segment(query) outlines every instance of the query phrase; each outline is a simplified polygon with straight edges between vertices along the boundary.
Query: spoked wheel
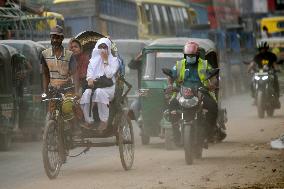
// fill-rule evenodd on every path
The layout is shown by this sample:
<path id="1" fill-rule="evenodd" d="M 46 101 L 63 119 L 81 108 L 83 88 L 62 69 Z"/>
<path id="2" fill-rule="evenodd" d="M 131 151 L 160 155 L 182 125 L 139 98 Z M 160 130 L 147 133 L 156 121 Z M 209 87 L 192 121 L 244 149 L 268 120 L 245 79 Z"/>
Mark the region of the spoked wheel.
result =
<path id="1" fill-rule="evenodd" d="M 60 156 L 59 137 L 58 129 L 56 125 L 56 122 L 52 120 L 49 120 L 44 130 L 43 139 L 43 147 L 42 152 L 44 167 L 45 171 L 47 175 L 50 179 L 54 179 L 58 176 L 62 163 Z"/>
<path id="2" fill-rule="evenodd" d="M 134 159 L 134 146 L 135 148 L 134 141 L 134 137 L 133 128 L 131 122 L 131 121 L 124 113 L 121 118 L 120 124 L 119 126 L 118 141 L 120 156 L 121 162 L 124 169 L 127 170 L 131 169 Z"/>

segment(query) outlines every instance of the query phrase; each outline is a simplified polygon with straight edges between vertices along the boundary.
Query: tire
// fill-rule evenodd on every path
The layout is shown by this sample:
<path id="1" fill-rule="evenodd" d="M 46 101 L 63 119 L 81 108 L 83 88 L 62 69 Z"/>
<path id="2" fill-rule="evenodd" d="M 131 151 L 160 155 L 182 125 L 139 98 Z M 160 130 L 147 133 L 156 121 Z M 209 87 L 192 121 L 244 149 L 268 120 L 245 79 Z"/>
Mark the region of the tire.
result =
<path id="1" fill-rule="evenodd" d="M 12 141 L 12 138 L 10 134 L 6 133 L 7 134 L 1 134 L 0 137 L 0 150 L 4 151 L 8 151 L 10 149 Z"/>
<path id="2" fill-rule="evenodd" d="M 194 151 L 193 146 L 194 148 L 194 131 L 193 126 L 185 126 L 184 128 L 183 139 L 185 155 L 185 160 L 187 165 L 189 165 L 193 164 Z"/>
<path id="3" fill-rule="evenodd" d="M 260 118 L 264 118 L 265 112 L 263 102 L 263 93 L 262 91 L 258 91 L 257 94 L 256 100 L 257 104 L 257 110 L 259 119 Z"/>
<path id="4" fill-rule="evenodd" d="M 134 134 L 132 125 L 130 120 L 129 117 L 124 114 L 123 114 L 120 122 L 118 134 L 118 143 L 120 155 L 121 162 L 123 167 L 126 171 L 131 169 L 134 161 L 134 151 L 135 147 L 134 140 Z"/>
<path id="5" fill-rule="evenodd" d="M 45 172 L 49 178 L 50 179 L 55 179 L 58 175 L 60 171 L 60 169 L 62 165 L 62 161 L 60 155 L 60 146 L 59 137 L 58 126 L 57 126 L 55 121 L 50 119 L 44 129 L 43 138 L 43 145 L 42 152 L 44 168 Z"/>
<path id="6" fill-rule="evenodd" d="M 274 109 L 272 108 L 268 108 L 266 112 L 267 112 L 268 117 L 273 117 L 274 113 Z"/>
<path id="7" fill-rule="evenodd" d="M 168 150 L 172 150 L 176 148 L 176 146 L 174 140 L 173 129 L 171 128 L 166 128 L 165 131 L 165 148 Z"/>
<path id="8" fill-rule="evenodd" d="M 194 153 L 194 157 L 198 159 L 202 158 L 203 149 L 204 141 L 204 127 L 203 129 L 202 125 L 198 125 L 195 129 L 196 133 L 195 131 L 196 135 L 196 144 L 194 145 L 195 149 L 194 147 L 195 152 Z"/>
<path id="9" fill-rule="evenodd" d="M 150 136 L 146 135 L 143 127 L 145 126 L 141 126 L 141 141 L 142 145 L 148 145 L 150 142 Z"/>

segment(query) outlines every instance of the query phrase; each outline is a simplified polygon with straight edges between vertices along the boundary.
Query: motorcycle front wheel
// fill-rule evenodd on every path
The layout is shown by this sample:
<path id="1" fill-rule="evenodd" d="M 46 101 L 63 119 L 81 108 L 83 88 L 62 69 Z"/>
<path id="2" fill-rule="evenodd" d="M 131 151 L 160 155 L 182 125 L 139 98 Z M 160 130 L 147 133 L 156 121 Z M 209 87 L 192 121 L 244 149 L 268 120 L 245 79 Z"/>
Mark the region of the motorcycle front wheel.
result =
<path id="1" fill-rule="evenodd" d="M 264 118 L 265 113 L 264 106 L 263 92 L 262 91 L 258 91 L 257 94 L 256 98 L 258 99 L 256 99 L 257 107 L 258 117 L 260 118 Z"/>
<path id="2" fill-rule="evenodd" d="M 194 127 L 191 125 L 186 125 L 188 126 L 184 126 L 183 140 L 185 155 L 185 160 L 187 165 L 189 165 L 193 164 L 194 152 Z"/>

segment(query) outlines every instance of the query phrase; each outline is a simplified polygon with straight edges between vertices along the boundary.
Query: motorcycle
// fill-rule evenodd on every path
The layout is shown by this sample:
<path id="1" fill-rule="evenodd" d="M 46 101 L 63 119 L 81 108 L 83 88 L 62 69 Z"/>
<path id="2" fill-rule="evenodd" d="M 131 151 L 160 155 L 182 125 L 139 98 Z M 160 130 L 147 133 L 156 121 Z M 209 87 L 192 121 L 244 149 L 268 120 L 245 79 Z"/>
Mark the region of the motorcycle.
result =
<path id="1" fill-rule="evenodd" d="M 278 100 L 275 94 L 274 85 L 274 78 L 275 80 L 274 70 L 262 69 L 258 70 L 260 71 L 254 73 L 253 80 L 253 84 L 254 96 L 257 107 L 257 111 L 259 119 L 260 118 L 264 118 L 266 112 L 269 117 L 272 117 L 274 113 L 274 110 L 278 108 L 277 105 L 277 100 Z"/>
<path id="2" fill-rule="evenodd" d="M 210 95 L 208 89 L 203 87 L 198 88 L 181 86 L 180 89 L 174 88 L 171 90 L 178 93 L 178 98 L 177 107 L 180 107 L 176 110 L 171 110 L 167 109 L 164 113 L 164 117 L 171 122 L 174 123 L 173 126 L 174 139 L 176 143 L 180 139 L 185 151 L 185 160 L 188 165 L 192 164 L 194 158 L 201 158 L 202 154 L 203 148 L 207 146 L 206 127 L 208 126 L 205 118 L 207 110 L 203 108 L 203 101 L 204 95 Z M 226 111 L 222 110 L 224 115 L 218 120 L 219 126 L 214 130 L 216 137 L 212 137 L 217 139 L 222 140 L 226 137 L 225 129 L 226 115 Z M 163 73 L 168 76 L 172 78 L 171 70 L 167 69 L 163 69 Z M 212 73 L 207 77 L 210 78 L 218 74 L 218 70 Z M 180 131 L 180 134 L 177 132 Z M 176 120 L 179 119 L 179 121 Z"/>

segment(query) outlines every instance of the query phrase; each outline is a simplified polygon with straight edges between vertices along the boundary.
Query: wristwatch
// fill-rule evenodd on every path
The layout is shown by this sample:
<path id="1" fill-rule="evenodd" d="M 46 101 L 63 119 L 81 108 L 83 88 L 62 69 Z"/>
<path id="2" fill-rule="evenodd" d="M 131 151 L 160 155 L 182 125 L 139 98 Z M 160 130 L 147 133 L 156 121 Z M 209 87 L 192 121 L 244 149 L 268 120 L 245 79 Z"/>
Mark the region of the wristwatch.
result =
<path id="1" fill-rule="evenodd" d="M 108 61 L 104 60 L 104 64 L 107 65 L 108 65 Z"/>

